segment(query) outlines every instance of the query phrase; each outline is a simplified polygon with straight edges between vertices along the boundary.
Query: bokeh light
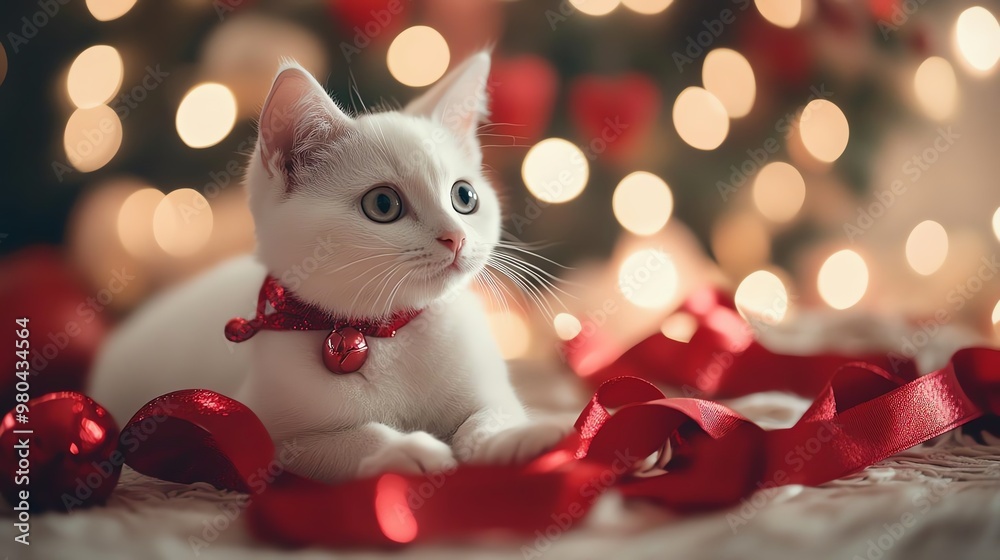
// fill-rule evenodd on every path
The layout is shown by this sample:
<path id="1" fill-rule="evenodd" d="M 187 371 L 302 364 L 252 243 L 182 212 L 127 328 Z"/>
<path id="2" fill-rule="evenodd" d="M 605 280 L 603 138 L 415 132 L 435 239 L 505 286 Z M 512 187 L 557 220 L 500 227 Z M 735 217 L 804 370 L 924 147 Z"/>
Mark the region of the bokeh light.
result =
<path id="1" fill-rule="evenodd" d="M 407 543 L 413 541 L 418 534 L 418 525 L 410 507 L 408 491 L 412 491 L 407 480 L 396 474 L 389 473 L 381 475 L 376 484 L 374 506 L 377 522 L 382 533 L 390 540 L 397 543 Z"/>
<path id="2" fill-rule="evenodd" d="M 135 4 L 137 0 L 86 0 L 86 4 L 88 9 L 95 19 L 99 21 L 110 21 L 118 18 L 130 11 Z"/>
<path id="3" fill-rule="evenodd" d="M 66 125 L 63 139 L 64 147 L 69 163 L 79 171 L 90 172 L 99 169 L 108 163 L 117 153 L 121 145 L 123 133 L 121 123 L 115 111 L 104 104 L 96 107 L 75 110 L 69 118 Z"/>
<path id="4" fill-rule="evenodd" d="M 76 107 L 85 109 L 99 106 L 111 100 L 118 91 L 123 81 L 124 69 L 122 58 L 115 48 L 107 45 L 96 45 L 85 50 L 76 57 L 70 68 L 67 80 L 67 89 L 70 99 Z"/>
<path id="5" fill-rule="evenodd" d="M 641 14 L 650 15 L 659 13 L 663 11 L 673 3 L 673 0 L 621 0 L 622 5 L 633 11 Z"/>
<path id="6" fill-rule="evenodd" d="M 869 276 L 868 268 L 862 257 L 857 253 L 851 250 L 846 249 L 837 252 L 828 257 L 819 270 L 817 282 L 819 294 L 823 301 L 832 308 L 840 310 L 850 308 L 859 302 L 867 291 Z"/>
<path id="7" fill-rule="evenodd" d="M 619 270 L 619 290 L 629 302 L 639 307 L 651 309 L 661 309 L 667 306 L 677 295 L 679 287 L 679 277 L 677 269 L 669 255 L 657 249 L 642 249 L 628 256 L 623 262 Z"/>
<path id="8" fill-rule="evenodd" d="M 577 336 L 582 330 L 581 322 L 574 315 L 567 313 L 559 313 L 554 317 L 553 324 L 556 335 L 562 340 L 571 340 Z"/>
<path id="9" fill-rule="evenodd" d="M 505 359 L 512 359 L 523 357 L 529 350 L 531 336 L 529 326 L 523 318 L 513 311 L 507 312 L 498 311 L 489 313 L 488 319 L 493 335 L 499 346 L 501 353 Z"/>
<path id="10" fill-rule="evenodd" d="M 212 233 L 214 221 L 211 207 L 205 197 L 193 189 L 183 188 L 170 192 L 160 201 L 153 215 L 153 234 L 158 245 L 167 253 L 176 257 L 185 257 L 198 252 L 208 241 Z"/>
<path id="11" fill-rule="evenodd" d="M 679 94 L 674 104 L 672 113 L 675 129 L 683 141 L 692 147 L 702 150 L 712 150 L 718 147 L 725 139 L 729 130 L 729 118 L 726 109 L 718 98 L 706 89 L 695 87 L 688 87 Z"/>
<path id="12" fill-rule="evenodd" d="M 1000 242 L 1000 207 L 994 213 L 992 219 L 992 228 L 995 236 Z"/>
<path id="13" fill-rule="evenodd" d="M 443 76 L 450 63 L 450 50 L 444 37 L 436 30 L 427 26 L 415 26 L 402 31 L 390 44 L 387 55 L 387 64 L 390 74 L 402 84 L 413 87 L 422 87 L 433 83 Z"/>
<path id="14" fill-rule="evenodd" d="M 762 322 L 769 325 L 777 324 L 784 318 L 788 310 L 788 293 L 784 284 L 778 276 L 771 272 L 764 270 L 758 270 L 745 277 L 738 286 L 734 296 L 734 300 L 739 312 L 748 322 L 755 323 Z"/>
<path id="15" fill-rule="evenodd" d="M 992 13 L 984 7 L 974 6 L 963 11 L 958 18 L 955 27 L 955 40 L 962 59 L 973 69 L 980 74 L 990 71 L 1000 58 L 1000 24 Z"/>
<path id="16" fill-rule="evenodd" d="M 998 301 L 993 310 L 991 316 L 991 321 L 995 327 L 1000 325 L 1000 301 Z"/>
<path id="17" fill-rule="evenodd" d="M 688 343 L 698 328 L 698 321 L 693 315 L 683 312 L 677 312 L 670 315 L 661 325 L 661 333 L 668 338 L 679 342 Z"/>
<path id="18" fill-rule="evenodd" d="M 649 172 L 639 171 L 630 174 L 620 181 L 613 194 L 612 205 L 614 214 L 620 224 L 626 229 L 639 235 L 649 235 L 661 230 L 670 218 L 673 208 L 673 196 L 667 184 L 659 177 Z"/>
<path id="19" fill-rule="evenodd" d="M 756 92 L 756 83 L 752 68 L 745 57 L 732 49 L 721 48 L 711 51 L 706 55 L 702 71 L 702 78 L 705 89 L 715 95 L 723 105 L 731 118 L 743 117 L 749 113 L 754 103 Z"/>
<path id="20" fill-rule="evenodd" d="M 815 158 L 820 161 L 829 163 L 835 161 L 845 151 L 849 138 L 849 126 L 846 117 L 837 105 L 825 99 L 817 99 L 808 103 L 801 114 L 799 128 L 802 141 L 807 151 Z"/>
<path id="21" fill-rule="evenodd" d="M 905 252 L 907 261 L 913 270 L 922 275 L 930 275 L 937 271 L 944 263 L 948 254 L 949 242 L 947 233 L 942 225 L 934 221 L 928 220 L 920 223 L 910 232 L 905 245 Z"/>
<path id="22" fill-rule="evenodd" d="M 566 202 L 575 198 L 584 190 L 589 177 L 589 165 L 583 152 L 577 146 L 562 138 L 548 138 L 537 143 L 526 153 L 522 166 L 522 178 L 527 188 L 535 197 L 544 202 L 557 203 Z"/>
<path id="23" fill-rule="evenodd" d="M 582 13 L 593 16 L 603 16 L 613 11 L 623 0 L 569 0 L 570 4 Z M 641 5 L 644 2 L 636 2 Z"/>
<path id="24" fill-rule="evenodd" d="M 787 222 L 796 216 L 803 204 L 806 193 L 805 183 L 803 178 L 796 168 L 786 162 L 773 162 L 764 166 L 759 172 L 753 183 L 753 197 L 755 205 L 764 217 L 775 222 Z"/>
<path id="25" fill-rule="evenodd" d="M 958 88 L 955 73 L 950 63 L 942 57 L 933 56 L 926 59 L 918 68 L 914 76 L 914 91 L 921 108 L 927 116 L 933 119 L 942 120 L 952 115 L 956 108 L 958 96 Z"/>
<path id="26" fill-rule="evenodd" d="M 219 143 L 230 133 L 236 121 L 237 109 L 235 97 L 226 86 L 216 83 L 203 83 L 192 88 L 183 98 L 178 108 L 175 121 L 178 134 L 185 144 L 193 148 L 206 148 Z"/>
<path id="27" fill-rule="evenodd" d="M 156 210 L 165 197 L 163 193 L 155 188 L 148 187 L 137 190 L 124 201 L 118 214 L 117 227 L 118 236 L 123 246 L 129 254 L 137 258 L 148 257 L 155 253 L 158 247 L 152 227 Z"/>
<path id="28" fill-rule="evenodd" d="M 784 28 L 792 28 L 796 26 L 802 18 L 803 12 L 802 0 L 753 0 L 759 12 L 766 20 L 775 25 Z"/>

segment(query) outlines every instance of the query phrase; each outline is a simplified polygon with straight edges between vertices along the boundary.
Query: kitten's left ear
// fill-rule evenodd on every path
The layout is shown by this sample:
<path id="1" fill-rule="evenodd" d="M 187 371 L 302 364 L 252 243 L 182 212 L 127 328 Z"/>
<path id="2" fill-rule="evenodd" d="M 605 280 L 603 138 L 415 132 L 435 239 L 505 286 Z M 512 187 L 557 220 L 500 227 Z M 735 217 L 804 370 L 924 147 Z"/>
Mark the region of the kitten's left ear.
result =
<path id="1" fill-rule="evenodd" d="M 426 117 L 441 123 L 455 134 L 467 148 L 478 151 L 478 139 L 476 133 L 478 124 L 487 117 L 489 100 L 487 86 L 490 69 L 490 56 L 488 52 L 482 51 L 467 59 L 437 82 L 430 90 L 408 104 L 404 110 L 406 114 Z"/>

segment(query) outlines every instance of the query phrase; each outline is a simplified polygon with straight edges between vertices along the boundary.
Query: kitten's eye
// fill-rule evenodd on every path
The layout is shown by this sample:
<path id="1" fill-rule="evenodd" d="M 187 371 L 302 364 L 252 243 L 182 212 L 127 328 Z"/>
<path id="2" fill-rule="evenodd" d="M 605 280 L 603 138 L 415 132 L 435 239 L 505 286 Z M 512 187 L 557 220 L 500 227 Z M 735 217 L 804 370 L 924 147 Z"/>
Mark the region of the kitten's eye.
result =
<path id="1" fill-rule="evenodd" d="M 478 196 L 472 185 L 465 181 L 458 181 L 453 185 L 451 195 L 452 203 L 455 210 L 462 214 L 473 214 L 478 208 Z"/>
<path id="2" fill-rule="evenodd" d="M 381 223 L 388 223 L 397 220 L 403 214 L 403 208 L 401 199 L 397 192 L 388 186 L 380 186 L 372 189 L 365 194 L 361 201 L 361 206 L 364 213 L 367 217 L 373 221 Z"/>

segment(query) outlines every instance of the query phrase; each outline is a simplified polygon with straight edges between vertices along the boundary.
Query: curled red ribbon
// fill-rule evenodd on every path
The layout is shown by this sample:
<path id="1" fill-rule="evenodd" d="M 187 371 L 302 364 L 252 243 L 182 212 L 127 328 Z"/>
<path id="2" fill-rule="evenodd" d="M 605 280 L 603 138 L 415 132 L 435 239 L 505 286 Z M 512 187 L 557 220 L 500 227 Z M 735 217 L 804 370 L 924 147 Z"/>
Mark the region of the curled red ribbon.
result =
<path id="1" fill-rule="evenodd" d="M 259 538 L 287 545 L 359 546 L 394 545 L 496 529 L 527 535 L 566 531 L 584 517 L 597 496 L 612 487 L 629 497 L 650 499 L 678 511 L 717 508 L 734 504 L 760 489 L 791 484 L 815 485 L 840 478 L 986 414 L 1000 414 L 1000 351 L 982 348 L 962 349 L 940 370 L 918 377 L 913 362 L 895 363 L 883 356 L 789 356 L 772 353 L 737 330 L 739 319 L 727 298 L 698 296 L 684 307 L 698 318 L 699 328 L 687 345 L 657 334 L 645 340 L 590 377 L 603 381 L 577 421 L 575 431 L 556 448 L 524 467 L 497 468 L 462 466 L 455 472 L 424 476 L 387 475 L 331 485 L 284 474 L 254 497 L 246 517 Z M 262 425 L 245 406 L 226 398 L 227 414 L 219 415 L 187 399 L 188 406 L 172 412 L 161 405 L 143 407 L 179 421 L 179 428 L 153 432 L 150 443 L 127 455 L 127 463 L 143 473 L 181 482 L 204 480 L 221 487 L 247 492 L 248 476 L 273 463 L 273 448 Z M 816 396 L 813 405 L 792 428 L 767 431 L 718 402 L 697 398 L 667 398 L 650 380 L 691 387 L 703 396 L 731 396 L 766 390 L 789 390 Z M 636 464 L 669 443 L 673 453 L 664 475 L 642 478 L 629 475 Z M 706 382 L 701 373 L 709 363 L 724 363 Z M 140 411 L 122 433 L 151 414 Z M 202 392 L 202 401 L 212 401 L 210 392 Z M 719 362 L 719 352 L 728 352 L 727 359 Z"/>

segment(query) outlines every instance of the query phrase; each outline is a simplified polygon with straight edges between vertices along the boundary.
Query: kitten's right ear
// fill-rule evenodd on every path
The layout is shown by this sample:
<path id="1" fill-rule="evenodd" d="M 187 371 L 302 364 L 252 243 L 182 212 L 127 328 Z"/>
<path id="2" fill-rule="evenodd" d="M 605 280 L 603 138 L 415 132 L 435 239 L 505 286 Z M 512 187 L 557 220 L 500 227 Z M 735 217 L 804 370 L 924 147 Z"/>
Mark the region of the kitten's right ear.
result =
<path id="1" fill-rule="evenodd" d="M 283 179 L 285 193 L 293 190 L 302 175 L 319 157 L 325 147 L 335 142 L 352 129 L 353 121 L 334 102 L 319 83 L 307 71 L 297 64 L 289 62 L 282 65 L 274 81 L 263 107 L 259 124 L 259 146 L 262 163 L 270 178 L 279 176 Z"/>

